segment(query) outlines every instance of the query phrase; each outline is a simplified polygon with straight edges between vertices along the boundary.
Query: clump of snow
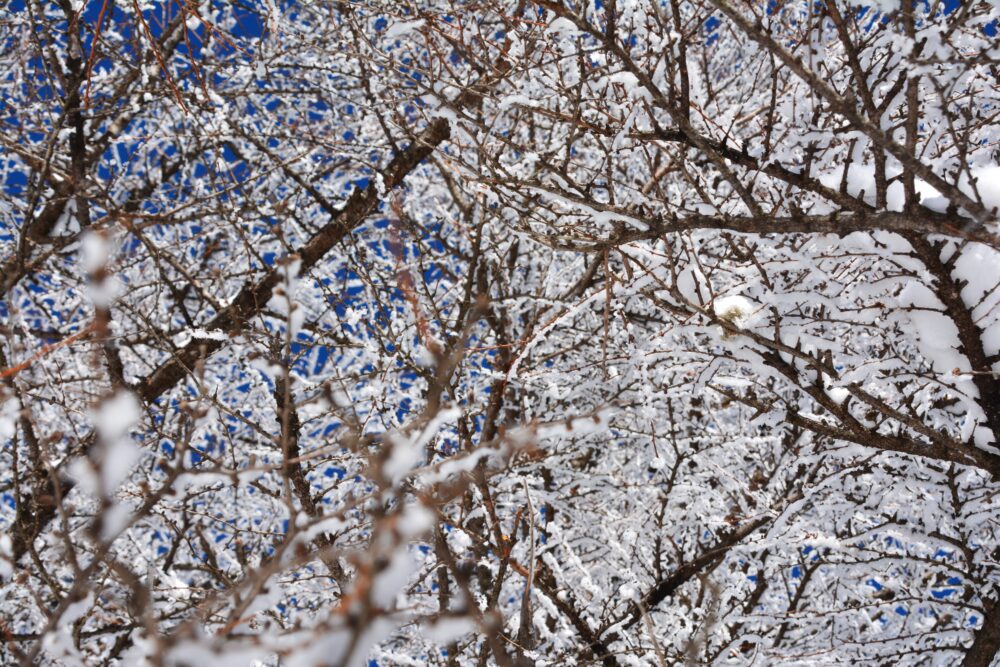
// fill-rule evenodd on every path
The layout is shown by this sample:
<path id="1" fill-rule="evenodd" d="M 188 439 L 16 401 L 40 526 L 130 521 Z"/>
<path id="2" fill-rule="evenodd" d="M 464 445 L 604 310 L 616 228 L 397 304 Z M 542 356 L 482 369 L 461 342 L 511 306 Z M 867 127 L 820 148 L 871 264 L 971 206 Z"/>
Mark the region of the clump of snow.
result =
<path id="1" fill-rule="evenodd" d="M 20 403 L 18 399 L 14 397 L 5 397 L 0 405 L 0 440 L 6 440 L 13 437 L 16 431 L 16 426 Z"/>
<path id="2" fill-rule="evenodd" d="M 464 554 L 472 544 L 472 540 L 468 534 L 462 530 L 453 530 L 449 535 L 449 544 L 454 552 L 458 555 Z"/>
<path id="3" fill-rule="evenodd" d="M 578 27 L 569 19 L 562 17 L 557 17 L 545 28 L 545 33 L 556 39 L 561 38 L 573 38 L 580 32 Z"/>
<path id="4" fill-rule="evenodd" d="M 86 274 L 92 274 L 105 266 L 109 260 L 111 247 L 107 239 L 103 234 L 91 231 L 89 231 L 81 237 L 79 259 L 81 267 Z"/>
<path id="5" fill-rule="evenodd" d="M 132 393 L 123 391 L 117 393 L 102 403 L 96 414 L 96 425 L 101 438 L 106 442 L 113 442 L 127 435 L 128 431 L 138 420 L 141 416 L 141 411 L 138 401 Z"/>
<path id="6" fill-rule="evenodd" d="M 880 13 L 891 13 L 899 9 L 900 4 L 899 0 L 871 0 L 870 5 Z"/>
<path id="7" fill-rule="evenodd" d="M 465 636 L 475 631 L 478 625 L 471 619 L 467 617 L 441 617 L 432 624 L 425 624 L 422 626 L 423 634 L 429 639 L 439 644 L 446 644 Z"/>
<path id="8" fill-rule="evenodd" d="M 142 414 L 139 402 L 131 392 L 121 391 L 102 402 L 94 414 L 95 425 L 99 437 L 98 446 L 94 448 L 90 465 L 83 459 L 77 460 L 70 468 L 70 473 L 78 479 L 82 488 L 91 493 L 109 497 L 128 476 L 141 455 L 141 450 L 130 440 L 129 431 L 138 421 Z M 120 523 L 121 517 L 114 517 Z"/>
<path id="9" fill-rule="evenodd" d="M 385 32 L 383 36 L 385 40 L 390 41 L 399 39 L 420 28 L 427 22 L 423 19 L 418 19 L 407 21 L 394 21 Z"/>
<path id="10" fill-rule="evenodd" d="M 295 256 L 284 259 L 277 270 L 281 278 L 281 282 L 274 288 L 273 295 L 268 304 L 273 310 L 286 318 L 291 336 L 294 337 L 300 330 L 305 318 L 305 311 L 295 300 L 301 266 L 301 259 Z"/>
<path id="11" fill-rule="evenodd" d="M 106 235 L 100 232 L 89 231 L 81 237 L 79 249 L 79 261 L 81 270 L 91 279 L 88 288 L 88 296 L 97 307 L 108 308 L 119 294 L 120 284 L 114 277 L 100 271 L 106 268 L 111 258 L 112 246 Z"/>
<path id="12" fill-rule="evenodd" d="M 828 397 L 830 397 L 833 401 L 839 405 L 843 404 L 850 394 L 849 390 L 843 387 L 838 387 L 827 381 L 824 385 L 824 391 Z"/>
<path id="13" fill-rule="evenodd" d="M 70 199 L 66 204 L 62 213 L 57 220 L 52 230 L 53 236 L 60 236 L 78 233 L 80 230 L 80 225 L 77 216 L 77 207 L 75 199 Z"/>
<path id="14" fill-rule="evenodd" d="M 407 506 L 400 519 L 400 523 L 398 528 L 399 534 L 403 539 L 415 538 L 427 532 L 434 526 L 435 520 L 435 515 L 425 507 L 419 504 L 414 503 Z"/>
<path id="15" fill-rule="evenodd" d="M 963 171 L 955 183 L 958 189 L 974 200 L 980 201 L 989 210 L 1000 205 L 1000 168 L 994 164 L 970 168 L 972 178 L 970 183 L 969 174 Z M 849 196 L 861 199 L 874 206 L 877 192 L 874 165 L 854 164 L 849 167 L 846 182 L 846 191 Z M 944 212 L 952 202 L 937 189 L 919 177 L 915 182 L 915 188 L 922 206 L 933 211 Z M 886 193 L 886 208 L 890 211 L 903 211 L 905 203 L 904 183 L 896 177 L 903 171 L 896 165 L 886 169 L 886 175 L 890 179 Z M 843 178 L 844 167 L 819 174 L 821 183 L 834 190 L 838 189 Z M 883 0 L 889 9 L 876 7 L 882 11 L 894 11 L 898 6 L 898 0 Z"/>
<path id="16" fill-rule="evenodd" d="M 754 307 L 753 303 L 744 297 L 737 295 L 715 299 L 713 303 L 713 307 L 715 314 L 718 318 L 727 322 L 738 328 L 743 328 L 749 317 L 753 313 Z"/>
<path id="17" fill-rule="evenodd" d="M 13 571 L 12 562 L 12 539 L 5 533 L 0 535 L 0 578 L 6 579 L 10 577 Z"/>
<path id="18" fill-rule="evenodd" d="M 391 450 L 388 458 L 384 465 L 383 471 L 387 478 L 394 484 L 398 482 L 417 465 L 423 461 L 426 447 L 444 425 L 455 421 L 462 415 L 456 406 L 440 411 L 425 427 L 408 437 L 395 437 L 391 439 Z"/>
<path id="19" fill-rule="evenodd" d="M 214 340 L 224 342 L 228 340 L 229 336 L 224 332 L 220 330 L 206 330 L 199 327 L 194 329 L 186 329 L 174 335 L 173 342 L 177 347 L 183 347 L 189 344 L 193 340 Z"/>
<path id="20" fill-rule="evenodd" d="M 406 585 L 412 574 L 416 571 L 418 564 L 410 553 L 406 551 L 400 550 L 392 554 L 389 564 L 375 578 L 372 584 L 370 594 L 372 602 L 381 608 L 389 608 L 393 606 L 397 596 Z"/>
<path id="21" fill-rule="evenodd" d="M 55 625 L 54 631 L 46 633 L 42 640 L 42 646 L 46 654 L 56 660 L 56 664 L 67 665 L 81 665 L 85 664 L 82 656 L 76 645 L 74 638 L 74 624 L 90 610 L 94 602 L 95 594 L 91 591 L 87 596 L 68 605 L 59 618 Z"/>

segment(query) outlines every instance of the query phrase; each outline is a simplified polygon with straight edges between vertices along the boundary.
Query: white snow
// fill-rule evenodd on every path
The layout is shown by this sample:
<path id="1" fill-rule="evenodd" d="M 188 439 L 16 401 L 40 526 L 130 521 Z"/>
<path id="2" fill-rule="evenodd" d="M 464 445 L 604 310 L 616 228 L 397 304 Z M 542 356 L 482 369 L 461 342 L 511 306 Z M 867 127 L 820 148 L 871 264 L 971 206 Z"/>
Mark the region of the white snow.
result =
<path id="1" fill-rule="evenodd" d="M 715 299 L 713 303 L 713 309 L 716 316 L 738 328 L 742 328 L 750 316 L 754 311 L 754 304 L 748 299 L 742 296 L 737 295 L 733 295 Z"/>

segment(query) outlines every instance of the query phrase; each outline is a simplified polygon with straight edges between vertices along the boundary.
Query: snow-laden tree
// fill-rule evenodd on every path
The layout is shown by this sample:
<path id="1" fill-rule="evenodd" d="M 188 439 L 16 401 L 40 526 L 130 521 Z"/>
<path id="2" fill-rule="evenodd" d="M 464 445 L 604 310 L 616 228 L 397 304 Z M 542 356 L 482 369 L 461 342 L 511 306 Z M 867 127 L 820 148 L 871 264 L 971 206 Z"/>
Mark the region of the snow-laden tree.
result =
<path id="1" fill-rule="evenodd" d="M 806 0 L 353 0 L 281 1 L 11 0 L 0 15 L 0 286 L 0 581 L 0 660 L 3 664 L 300 665 L 990 665 L 1000 648 L 1000 160 L 999 7 L 984 0 L 876 0 L 866 5 Z"/>

